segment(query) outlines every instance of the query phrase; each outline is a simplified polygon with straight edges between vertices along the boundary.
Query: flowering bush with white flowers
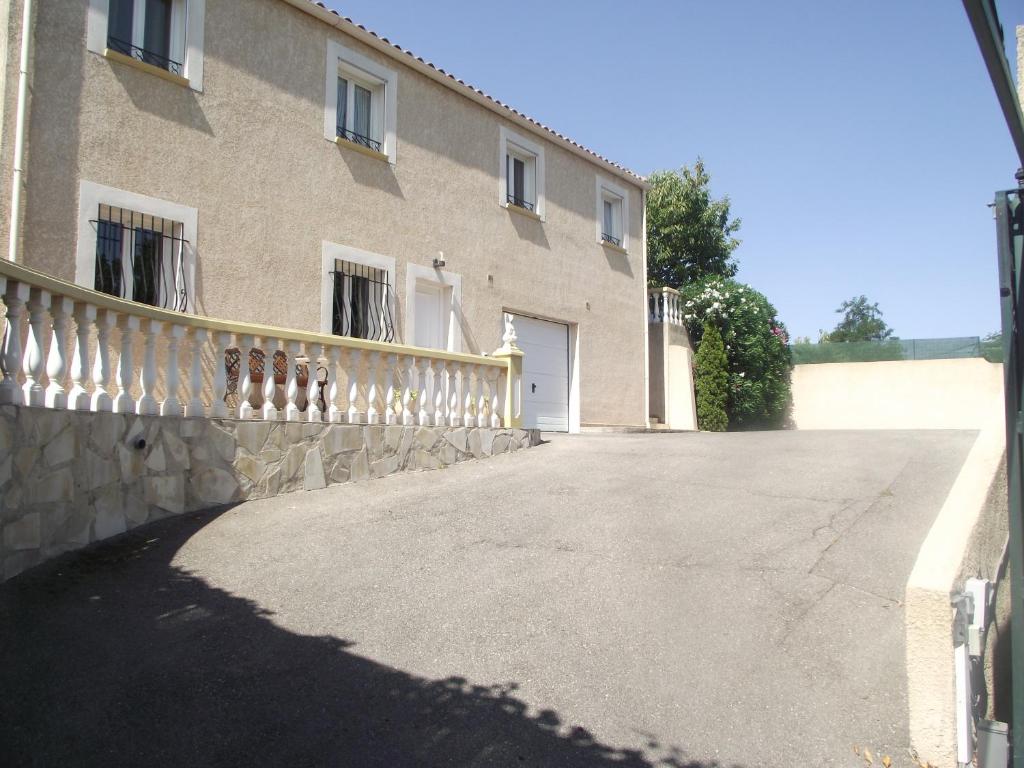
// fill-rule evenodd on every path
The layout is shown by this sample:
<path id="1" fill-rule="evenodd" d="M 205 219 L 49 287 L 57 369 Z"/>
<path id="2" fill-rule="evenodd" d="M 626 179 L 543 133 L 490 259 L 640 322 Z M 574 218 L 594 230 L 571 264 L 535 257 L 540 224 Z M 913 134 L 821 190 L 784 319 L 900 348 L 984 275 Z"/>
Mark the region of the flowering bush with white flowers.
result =
<path id="1" fill-rule="evenodd" d="M 713 323 L 720 331 L 728 358 L 729 384 L 728 412 L 730 425 L 737 428 L 769 428 L 782 426 L 787 418 L 790 402 L 790 376 L 792 362 L 785 325 L 778 319 L 776 311 L 764 295 L 749 286 L 728 278 L 710 277 L 681 289 L 685 322 L 694 345 L 698 350 L 705 322 Z"/>

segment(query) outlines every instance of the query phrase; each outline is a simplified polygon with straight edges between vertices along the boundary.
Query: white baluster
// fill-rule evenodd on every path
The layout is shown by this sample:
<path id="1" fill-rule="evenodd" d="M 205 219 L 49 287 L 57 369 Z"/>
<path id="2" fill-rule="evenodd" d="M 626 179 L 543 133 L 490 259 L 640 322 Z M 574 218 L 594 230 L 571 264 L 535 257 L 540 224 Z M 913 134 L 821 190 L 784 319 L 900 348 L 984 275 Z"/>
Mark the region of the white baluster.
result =
<path id="1" fill-rule="evenodd" d="M 490 399 L 490 426 L 496 429 L 501 427 L 501 421 L 499 407 L 499 369 L 489 366 L 487 376 Z"/>
<path id="2" fill-rule="evenodd" d="M 276 381 L 275 372 L 276 352 L 282 348 L 282 340 L 276 340 L 276 349 L 271 349 L 271 339 L 263 338 L 264 365 L 262 394 L 264 399 L 261 410 L 261 415 L 264 420 L 278 420 L 278 410 L 274 402 L 276 394 Z"/>
<path id="3" fill-rule="evenodd" d="M 358 407 L 359 389 L 359 371 L 362 360 L 362 350 L 349 349 L 347 354 L 348 364 L 346 368 L 348 388 L 348 399 L 347 420 L 349 424 L 363 423 L 366 414 L 360 412 Z"/>
<path id="4" fill-rule="evenodd" d="M 110 331 L 117 323 L 117 316 L 114 312 L 102 309 L 97 311 L 96 321 L 97 335 L 96 355 L 93 365 L 92 373 L 93 391 L 90 404 L 90 410 L 97 412 L 111 412 L 113 407 L 113 400 L 109 392 L 111 383 L 110 346 Z"/>
<path id="5" fill-rule="evenodd" d="M 505 417 L 509 368 L 499 369 L 497 381 L 498 413 L 499 419 L 502 427 L 507 427 Z"/>
<path id="6" fill-rule="evenodd" d="M 319 404 L 320 391 L 317 373 L 320 359 L 325 355 L 325 349 L 323 345 L 307 344 L 308 371 L 307 406 L 307 417 L 309 422 L 321 422 L 323 417 Z"/>
<path id="7" fill-rule="evenodd" d="M 76 410 L 89 411 L 91 398 L 84 385 L 89 373 L 89 339 L 91 327 L 96 318 L 97 308 L 93 305 L 85 303 L 76 303 L 73 316 L 76 324 L 75 345 L 71 368 L 72 390 L 68 393 L 67 407 Z"/>
<path id="8" fill-rule="evenodd" d="M 398 418 L 395 405 L 395 397 L 394 374 L 398 358 L 396 354 L 388 353 L 385 358 L 385 371 L 384 375 L 385 383 L 385 413 L 386 417 L 385 422 L 390 425 L 396 424 Z"/>
<path id="9" fill-rule="evenodd" d="M 73 303 L 68 297 L 52 297 L 50 310 L 52 321 L 52 333 L 46 367 L 48 385 L 45 391 L 45 403 L 48 408 L 66 409 L 68 401 L 64 383 L 67 372 L 67 345 L 70 314 L 73 310 Z"/>
<path id="10" fill-rule="evenodd" d="M 414 380 L 416 376 L 415 359 L 411 356 L 407 356 L 403 358 L 403 369 L 404 376 L 402 400 L 403 405 L 402 422 L 405 426 L 415 425 L 415 416 L 412 410 L 412 393 L 414 389 Z"/>
<path id="11" fill-rule="evenodd" d="M 328 374 L 329 380 L 328 395 L 330 403 L 328 413 L 330 422 L 335 423 L 341 422 L 344 410 L 339 406 L 339 395 L 340 391 L 339 382 L 339 363 L 340 351 L 338 347 L 331 347 L 328 351 Z"/>
<path id="12" fill-rule="evenodd" d="M 118 387 L 118 393 L 113 402 L 113 409 L 115 413 L 131 413 L 135 411 L 135 405 L 131 392 L 134 376 L 133 348 L 134 334 L 140 330 L 140 318 L 132 315 L 123 315 L 118 318 L 118 325 L 121 331 L 121 346 L 116 375 Z"/>
<path id="13" fill-rule="evenodd" d="M 202 418 L 205 414 L 205 407 L 201 396 L 202 386 L 202 353 L 203 347 L 208 338 L 207 329 L 196 327 L 191 330 L 191 355 L 190 382 L 191 396 L 185 407 L 185 416 L 189 418 Z"/>
<path id="14" fill-rule="evenodd" d="M 216 418 L 224 418 L 228 416 L 228 409 L 226 401 L 228 384 L 227 380 L 226 351 L 230 343 L 230 333 L 226 331 L 217 331 L 214 336 L 214 390 L 210 410 L 210 416 Z"/>
<path id="15" fill-rule="evenodd" d="M 445 424 L 444 408 L 446 401 L 444 389 L 444 385 L 446 362 L 442 360 L 432 360 L 431 365 L 432 391 L 433 396 L 434 408 L 432 423 L 439 426 Z"/>
<path id="16" fill-rule="evenodd" d="M 182 416 L 182 405 L 178 396 L 180 387 L 179 350 L 180 341 L 185 336 L 186 326 L 172 325 L 168 333 L 167 362 L 165 381 L 167 396 L 160 406 L 160 416 Z"/>
<path id="17" fill-rule="evenodd" d="M 378 378 L 381 353 L 378 351 L 370 351 L 368 355 L 367 376 L 368 380 L 367 399 L 368 410 L 367 411 L 367 423 L 372 424 L 376 424 L 380 422 L 379 416 L 380 412 L 377 407 L 378 395 Z"/>
<path id="18" fill-rule="evenodd" d="M 244 334 L 238 337 L 239 359 L 239 377 L 238 388 L 239 396 L 238 419 L 252 419 L 254 410 L 250 402 L 252 391 L 252 384 L 250 354 L 254 346 L 254 336 Z"/>
<path id="19" fill-rule="evenodd" d="M 472 411 L 473 397 L 471 383 L 471 374 L 472 366 L 468 364 L 463 364 L 460 366 L 462 374 L 462 395 L 464 400 L 463 407 L 463 424 L 467 427 L 474 427 L 476 423 Z"/>
<path id="20" fill-rule="evenodd" d="M 460 366 L 458 363 L 451 363 L 449 367 L 448 384 L 449 391 L 448 396 L 449 403 L 448 414 L 448 422 L 450 426 L 456 427 L 462 424 L 458 384 L 458 374 Z"/>
<path id="21" fill-rule="evenodd" d="M 22 362 L 25 383 L 23 387 L 23 402 L 30 406 L 45 406 L 45 391 L 40 380 L 43 373 L 44 327 L 45 313 L 50 304 L 51 296 L 49 292 L 33 288 L 28 302 L 29 318 L 29 332 Z"/>
<path id="22" fill-rule="evenodd" d="M 427 383 L 426 373 L 431 362 L 426 358 L 418 358 L 416 362 L 416 368 L 417 374 L 416 378 L 418 395 L 417 396 L 417 423 L 422 426 L 430 424 L 429 398 L 426 385 Z"/>
<path id="23" fill-rule="evenodd" d="M 474 391 L 477 403 L 476 412 L 476 427 L 486 427 L 488 423 L 485 414 L 487 400 L 484 385 L 484 370 L 481 365 L 474 366 L 475 380 Z"/>
<path id="24" fill-rule="evenodd" d="M 299 342 L 290 340 L 287 344 L 287 351 L 286 368 L 287 372 L 285 388 L 286 399 L 285 414 L 285 421 L 298 421 L 300 412 L 296 403 L 298 395 L 298 384 L 296 370 L 297 358 L 299 350 Z"/>
<path id="25" fill-rule="evenodd" d="M 141 415 L 155 415 L 159 413 L 159 405 L 154 395 L 157 382 L 156 347 L 156 341 L 162 328 L 162 322 L 152 320 L 146 323 L 144 332 L 144 349 L 143 364 L 140 379 L 140 387 L 142 395 L 136 406 L 137 413 Z"/>
<path id="26" fill-rule="evenodd" d="M 29 284 L 8 281 L 4 296 L 7 324 L 3 340 L 3 348 L 0 352 L 0 368 L 3 374 L 3 379 L 0 383 L 0 403 L 21 405 L 24 401 L 24 394 L 17 381 L 18 373 L 22 363 L 21 322 L 24 306 L 30 295 L 30 288 Z"/>

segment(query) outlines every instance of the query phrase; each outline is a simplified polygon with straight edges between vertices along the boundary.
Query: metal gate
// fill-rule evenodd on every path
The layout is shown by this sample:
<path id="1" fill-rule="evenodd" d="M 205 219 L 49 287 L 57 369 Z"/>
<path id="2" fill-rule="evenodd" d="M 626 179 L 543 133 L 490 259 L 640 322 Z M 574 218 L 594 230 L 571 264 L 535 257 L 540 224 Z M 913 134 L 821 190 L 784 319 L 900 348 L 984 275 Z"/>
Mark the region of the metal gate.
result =
<path id="1" fill-rule="evenodd" d="M 1024 243 L 1024 194 L 1019 190 L 996 193 L 995 203 L 1004 353 L 1004 385 L 1006 409 L 1006 453 L 1008 480 L 1009 550 L 1011 577 L 1011 634 L 1012 714 L 1011 734 L 1014 768 L 1024 768 L 1024 495 L 1024 352 L 1024 271 L 1022 267 L 1022 247 Z"/>

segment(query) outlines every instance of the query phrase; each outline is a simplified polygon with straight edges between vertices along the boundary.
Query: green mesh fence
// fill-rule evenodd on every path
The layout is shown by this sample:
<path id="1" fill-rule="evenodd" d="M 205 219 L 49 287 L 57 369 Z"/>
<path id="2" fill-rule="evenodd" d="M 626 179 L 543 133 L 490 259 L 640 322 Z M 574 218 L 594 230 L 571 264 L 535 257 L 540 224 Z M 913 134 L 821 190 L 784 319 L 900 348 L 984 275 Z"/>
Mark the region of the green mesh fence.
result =
<path id="1" fill-rule="evenodd" d="M 894 339 L 877 342 L 801 343 L 791 345 L 794 364 L 945 359 L 983 357 L 993 362 L 1002 362 L 1002 344 L 999 340 L 982 342 L 979 337 L 957 337 L 952 338 L 918 339 Z"/>

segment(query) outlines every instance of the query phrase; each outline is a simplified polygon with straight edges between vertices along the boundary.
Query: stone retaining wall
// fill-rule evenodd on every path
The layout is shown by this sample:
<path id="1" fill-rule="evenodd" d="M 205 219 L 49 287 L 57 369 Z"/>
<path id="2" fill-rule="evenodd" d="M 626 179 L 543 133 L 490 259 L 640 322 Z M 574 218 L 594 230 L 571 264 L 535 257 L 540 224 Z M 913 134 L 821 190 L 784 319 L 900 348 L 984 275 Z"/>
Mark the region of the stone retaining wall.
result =
<path id="1" fill-rule="evenodd" d="M 246 499 L 262 498 L 300 489 L 319 489 L 331 484 L 369 479 L 403 471 L 437 469 L 465 460 L 509 452 L 538 444 L 540 435 L 534 430 L 475 428 L 380 426 L 315 423 L 190 419 L 1 406 L 0 417 L 0 582 L 38 563 L 153 520 Z"/>

